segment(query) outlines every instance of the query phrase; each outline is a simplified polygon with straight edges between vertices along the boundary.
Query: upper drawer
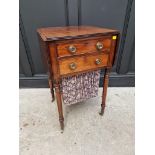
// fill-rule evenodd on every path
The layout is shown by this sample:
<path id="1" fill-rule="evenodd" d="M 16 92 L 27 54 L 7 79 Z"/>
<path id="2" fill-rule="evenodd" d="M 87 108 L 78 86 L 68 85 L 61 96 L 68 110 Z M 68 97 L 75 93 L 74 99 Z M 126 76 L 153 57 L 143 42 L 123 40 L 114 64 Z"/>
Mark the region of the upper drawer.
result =
<path id="1" fill-rule="evenodd" d="M 77 55 L 82 54 L 95 52 L 100 51 L 105 51 L 109 52 L 110 51 L 111 43 L 111 37 L 109 36 L 107 37 L 101 38 L 89 39 L 85 40 L 87 39 L 83 39 L 81 40 L 82 39 L 77 40 L 67 41 L 60 43 L 57 44 L 57 49 L 58 57 L 62 57 L 66 56 Z"/>

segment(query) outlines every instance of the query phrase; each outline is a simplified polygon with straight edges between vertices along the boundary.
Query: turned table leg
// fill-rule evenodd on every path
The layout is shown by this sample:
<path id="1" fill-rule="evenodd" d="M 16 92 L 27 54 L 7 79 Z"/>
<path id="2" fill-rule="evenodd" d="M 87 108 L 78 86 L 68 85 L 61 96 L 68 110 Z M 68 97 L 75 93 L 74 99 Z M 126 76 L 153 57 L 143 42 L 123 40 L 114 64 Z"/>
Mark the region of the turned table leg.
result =
<path id="1" fill-rule="evenodd" d="M 54 90 L 53 82 L 53 78 L 52 77 L 54 76 L 50 75 L 53 73 L 48 72 L 48 81 L 50 89 L 50 91 L 52 98 L 52 103 L 55 99 Z M 49 68 L 50 68 L 50 67 L 49 66 Z"/>
<path id="2" fill-rule="evenodd" d="M 62 103 L 61 96 L 60 85 L 58 84 L 56 84 L 55 87 L 56 96 L 57 100 L 57 104 L 59 116 L 59 119 L 61 130 L 65 129 L 64 128 L 64 121 L 63 112 Z"/>
<path id="3" fill-rule="evenodd" d="M 106 102 L 107 88 L 108 87 L 109 77 L 110 69 L 108 68 L 109 69 L 105 69 L 104 77 L 103 86 L 102 99 L 101 110 L 100 115 L 103 115 L 104 113 L 105 106 Z"/>
<path id="4" fill-rule="evenodd" d="M 50 90 L 52 97 L 52 103 L 55 99 L 54 90 L 52 81 L 49 77 L 48 81 L 49 81 Z"/>

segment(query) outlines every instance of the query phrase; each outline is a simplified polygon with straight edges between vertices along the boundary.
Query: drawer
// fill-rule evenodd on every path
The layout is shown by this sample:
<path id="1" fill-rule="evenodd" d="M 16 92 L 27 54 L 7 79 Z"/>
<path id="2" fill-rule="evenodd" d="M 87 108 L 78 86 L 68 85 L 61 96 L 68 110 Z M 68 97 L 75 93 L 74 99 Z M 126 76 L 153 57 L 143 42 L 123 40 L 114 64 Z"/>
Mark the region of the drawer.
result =
<path id="1" fill-rule="evenodd" d="M 58 57 L 62 57 L 74 55 L 78 55 L 87 53 L 100 52 L 109 52 L 110 50 L 111 44 L 112 40 L 111 42 L 111 38 L 110 36 L 108 37 L 92 39 L 74 40 L 61 43 L 58 43 L 57 46 L 57 51 Z"/>
<path id="2" fill-rule="evenodd" d="M 101 54 L 87 55 L 71 57 L 72 58 L 65 58 L 59 59 L 59 63 L 60 75 L 63 75 L 72 73 L 85 71 L 90 70 L 94 70 L 98 68 L 101 68 L 105 66 L 108 66 L 109 54 L 105 54 L 103 53 Z"/>

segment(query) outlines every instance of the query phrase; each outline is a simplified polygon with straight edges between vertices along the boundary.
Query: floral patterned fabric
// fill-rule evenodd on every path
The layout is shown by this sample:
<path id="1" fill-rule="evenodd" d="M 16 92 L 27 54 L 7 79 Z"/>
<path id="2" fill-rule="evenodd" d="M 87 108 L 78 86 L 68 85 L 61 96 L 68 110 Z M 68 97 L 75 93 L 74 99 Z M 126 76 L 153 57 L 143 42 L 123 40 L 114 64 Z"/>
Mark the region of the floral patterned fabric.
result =
<path id="1" fill-rule="evenodd" d="M 65 76 L 62 80 L 61 86 L 62 92 L 62 97 L 64 104 L 68 105 L 78 103 L 76 102 L 81 102 L 85 100 L 90 98 L 95 97 L 98 95 L 99 81 L 100 75 L 100 71 L 98 70 L 99 71 L 95 71 L 84 73 L 77 75 L 66 77 Z"/>

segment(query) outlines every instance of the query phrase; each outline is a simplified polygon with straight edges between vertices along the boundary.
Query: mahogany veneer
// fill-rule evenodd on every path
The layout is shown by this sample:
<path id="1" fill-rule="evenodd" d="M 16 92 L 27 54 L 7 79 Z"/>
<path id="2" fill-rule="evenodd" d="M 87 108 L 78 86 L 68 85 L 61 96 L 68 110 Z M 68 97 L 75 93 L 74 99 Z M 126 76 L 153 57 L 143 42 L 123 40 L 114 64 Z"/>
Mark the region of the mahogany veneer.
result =
<path id="1" fill-rule="evenodd" d="M 61 76 L 72 73 L 82 72 L 90 70 L 95 70 L 97 69 L 108 65 L 108 61 L 109 55 L 107 54 L 101 53 L 103 54 L 98 54 L 86 55 L 78 57 L 73 57 L 65 59 L 66 58 L 59 60 L 58 59 L 60 71 L 60 75 L 63 75 Z M 71 70 L 69 66 L 71 63 L 75 63 L 76 64 L 76 68 L 72 70 Z M 100 64 L 96 64 L 96 59 L 100 59 L 101 61 L 101 63 Z"/>
<path id="2" fill-rule="evenodd" d="M 62 42 L 57 44 L 57 47 L 58 57 L 61 57 L 74 55 L 85 54 L 95 52 L 95 51 L 98 52 L 96 48 L 96 46 L 97 42 L 101 42 L 103 45 L 103 49 L 99 50 L 102 51 L 110 51 L 111 43 L 111 38 L 109 37 L 104 37 L 106 38 L 101 37 L 101 38 L 80 39 L 76 39 L 69 41 Z M 68 51 L 68 48 L 70 45 L 74 45 L 75 46 L 77 51 L 75 52 L 77 53 L 72 53 Z"/>
<path id="3" fill-rule="evenodd" d="M 64 121 L 62 105 L 61 92 L 60 86 L 62 77 L 65 76 L 75 75 L 84 72 L 92 71 L 100 69 L 105 68 L 105 73 L 103 85 L 103 91 L 101 109 L 101 115 L 103 115 L 104 111 L 107 91 L 109 76 L 110 71 L 114 63 L 115 58 L 118 46 L 119 38 L 119 31 L 115 30 L 96 27 L 90 26 L 70 26 L 66 27 L 57 27 L 41 28 L 37 30 L 41 48 L 42 52 L 44 56 L 44 61 L 47 67 L 49 78 L 49 84 L 51 92 L 52 97 L 53 101 L 55 98 L 54 91 L 54 87 L 56 94 L 60 125 L 62 130 L 64 127 Z"/>

